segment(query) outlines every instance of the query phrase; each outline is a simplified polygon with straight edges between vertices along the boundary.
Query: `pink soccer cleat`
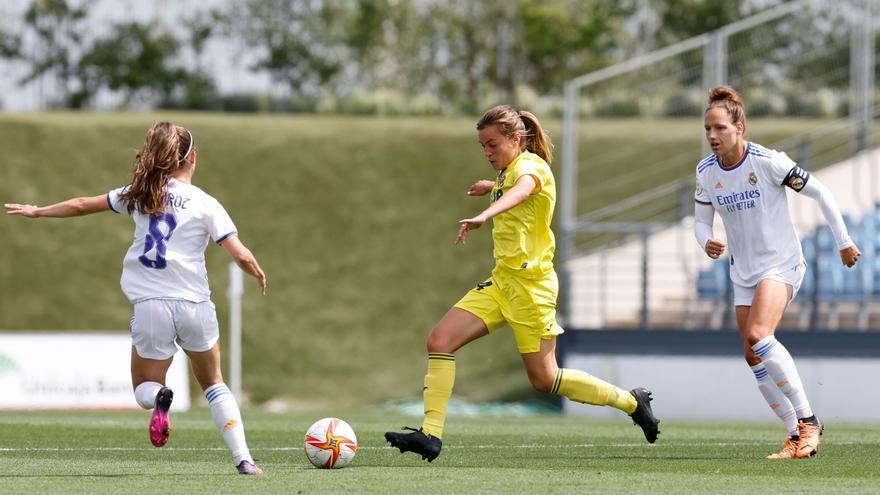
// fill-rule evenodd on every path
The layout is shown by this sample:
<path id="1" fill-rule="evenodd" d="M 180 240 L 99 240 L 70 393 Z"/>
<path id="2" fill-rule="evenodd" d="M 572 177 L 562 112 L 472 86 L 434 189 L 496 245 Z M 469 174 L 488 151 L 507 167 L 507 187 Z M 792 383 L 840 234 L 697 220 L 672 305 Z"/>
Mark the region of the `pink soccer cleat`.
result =
<path id="1" fill-rule="evenodd" d="M 173 391 L 167 387 L 162 387 L 157 394 L 155 404 L 150 423 L 149 431 L 152 444 L 156 447 L 161 447 L 165 445 L 169 439 L 171 427 L 168 413 L 173 399 Z"/>

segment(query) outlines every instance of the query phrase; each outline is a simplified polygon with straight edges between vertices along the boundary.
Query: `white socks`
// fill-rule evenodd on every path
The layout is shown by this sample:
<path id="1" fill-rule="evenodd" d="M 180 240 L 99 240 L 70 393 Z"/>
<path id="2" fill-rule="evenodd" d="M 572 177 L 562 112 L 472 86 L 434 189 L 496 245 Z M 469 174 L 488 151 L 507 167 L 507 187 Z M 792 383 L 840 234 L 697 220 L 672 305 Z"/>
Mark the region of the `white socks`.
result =
<path id="1" fill-rule="evenodd" d="M 783 345 L 776 340 L 775 336 L 770 335 L 752 346 L 753 351 L 761 358 L 770 377 L 789 400 L 795 411 L 797 418 L 806 418 L 814 416 L 803 387 L 802 383 L 791 355 Z"/>
<path id="2" fill-rule="evenodd" d="M 212 386 L 205 390 L 204 395 L 208 401 L 215 424 L 232 453 L 236 467 L 242 460 L 253 461 L 246 444 L 245 433 L 238 405 L 234 396 L 225 384 L 221 382 Z"/>
<path id="3" fill-rule="evenodd" d="M 773 411 L 784 423 L 790 435 L 794 436 L 800 434 L 797 425 L 797 418 L 794 408 L 789 400 L 782 392 L 778 386 L 774 383 L 765 367 L 765 363 L 761 363 L 751 367 L 757 381 L 758 387 L 765 400 Z"/>
<path id="4" fill-rule="evenodd" d="M 143 409 L 151 409 L 155 407 L 155 401 L 157 393 L 163 386 L 162 384 L 155 382 L 148 381 L 140 383 L 135 389 L 134 393 L 136 401 Z"/>

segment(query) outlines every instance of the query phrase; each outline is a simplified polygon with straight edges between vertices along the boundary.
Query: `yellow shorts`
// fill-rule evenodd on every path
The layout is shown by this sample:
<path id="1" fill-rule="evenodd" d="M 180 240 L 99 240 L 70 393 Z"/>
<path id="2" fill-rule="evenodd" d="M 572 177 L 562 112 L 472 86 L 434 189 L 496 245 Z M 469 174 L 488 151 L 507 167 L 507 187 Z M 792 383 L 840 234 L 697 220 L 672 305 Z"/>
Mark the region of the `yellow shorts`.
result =
<path id="1" fill-rule="evenodd" d="M 513 330 L 519 353 L 531 353 L 540 351 L 541 340 L 551 339 L 564 331 L 556 321 L 556 303 L 558 291 L 558 280 L 554 271 L 543 279 L 531 280 L 515 276 L 502 268 L 496 267 L 493 271 L 490 279 L 480 283 L 454 305 L 475 315 L 483 321 L 490 333 L 498 329 L 506 322 Z"/>

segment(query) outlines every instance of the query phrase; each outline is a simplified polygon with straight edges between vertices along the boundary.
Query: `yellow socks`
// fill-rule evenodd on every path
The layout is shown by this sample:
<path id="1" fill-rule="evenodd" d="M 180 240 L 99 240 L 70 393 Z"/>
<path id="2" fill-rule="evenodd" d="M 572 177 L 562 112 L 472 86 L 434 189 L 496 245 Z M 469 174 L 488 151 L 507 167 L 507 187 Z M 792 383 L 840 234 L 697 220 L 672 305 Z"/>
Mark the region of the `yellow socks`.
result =
<path id="1" fill-rule="evenodd" d="M 432 435 L 438 438 L 442 438 L 447 407 L 453 388 L 455 377 L 455 360 L 454 355 L 441 353 L 428 353 L 428 368 L 424 383 L 423 399 L 425 416 L 422 427 L 424 433 Z"/>
<path id="2" fill-rule="evenodd" d="M 551 392 L 552 394 L 561 395 L 578 402 L 614 407 L 628 414 L 635 411 L 637 404 L 631 393 L 579 370 L 559 368 Z M 428 353 L 428 369 L 425 377 L 423 397 L 425 415 L 422 427 L 424 433 L 442 438 L 447 408 L 455 380 L 455 355 L 442 353 Z"/>
<path id="3" fill-rule="evenodd" d="M 551 393 L 557 395 L 561 395 L 578 402 L 604 406 L 612 406 L 628 414 L 632 414 L 638 405 L 631 393 L 579 370 L 559 368 Z"/>

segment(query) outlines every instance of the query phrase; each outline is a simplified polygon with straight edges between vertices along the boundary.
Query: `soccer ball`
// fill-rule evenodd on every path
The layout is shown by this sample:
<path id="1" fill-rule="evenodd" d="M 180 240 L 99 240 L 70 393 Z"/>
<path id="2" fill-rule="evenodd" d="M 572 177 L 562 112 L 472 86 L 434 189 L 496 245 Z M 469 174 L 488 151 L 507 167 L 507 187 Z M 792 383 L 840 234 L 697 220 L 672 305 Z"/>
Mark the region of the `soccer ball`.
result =
<path id="1" fill-rule="evenodd" d="M 327 469 L 344 467 L 350 463 L 357 451 L 357 440 L 353 429 L 343 420 L 336 418 L 324 418 L 314 423 L 306 432 L 304 441 L 305 453 L 309 460 L 315 467 Z"/>

